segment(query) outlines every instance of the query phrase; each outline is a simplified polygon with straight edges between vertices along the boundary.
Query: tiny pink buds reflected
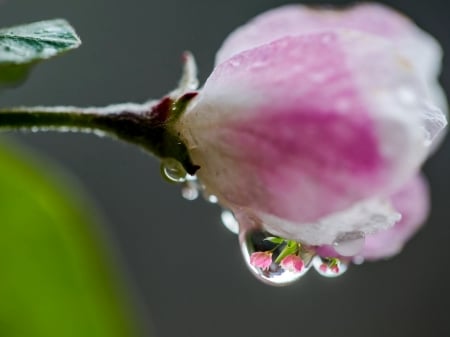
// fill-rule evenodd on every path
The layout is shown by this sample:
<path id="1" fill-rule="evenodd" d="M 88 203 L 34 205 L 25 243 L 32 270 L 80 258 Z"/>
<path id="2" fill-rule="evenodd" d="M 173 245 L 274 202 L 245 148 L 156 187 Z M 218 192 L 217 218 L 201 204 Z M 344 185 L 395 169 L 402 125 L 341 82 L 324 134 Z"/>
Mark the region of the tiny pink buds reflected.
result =
<path id="1" fill-rule="evenodd" d="M 319 266 L 319 270 L 325 273 L 329 271 L 330 271 L 333 273 L 338 274 L 340 271 L 339 265 L 341 261 L 335 258 L 325 258 L 325 262 L 323 263 Z"/>
<path id="2" fill-rule="evenodd" d="M 328 269 L 328 265 L 324 263 L 319 266 L 321 267 L 319 267 L 321 271 L 325 273 Z"/>
<path id="3" fill-rule="evenodd" d="M 272 263 L 272 253 L 270 252 L 255 252 L 251 254 L 250 259 L 250 264 L 254 266 L 263 270 L 267 270 L 270 266 Z"/>
<path id="4" fill-rule="evenodd" d="M 280 263 L 281 267 L 292 272 L 301 272 L 304 267 L 304 262 L 299 256 L 292 254 L 284 258 Z"/>

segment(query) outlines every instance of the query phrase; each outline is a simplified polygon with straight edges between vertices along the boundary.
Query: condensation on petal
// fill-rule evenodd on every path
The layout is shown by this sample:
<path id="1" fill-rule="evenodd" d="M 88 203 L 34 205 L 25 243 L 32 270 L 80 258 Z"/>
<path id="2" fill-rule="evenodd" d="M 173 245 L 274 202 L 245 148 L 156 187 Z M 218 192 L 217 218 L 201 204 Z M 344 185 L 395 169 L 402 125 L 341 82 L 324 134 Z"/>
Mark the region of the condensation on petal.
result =
<path id="1" fill-rule="evenodd" d="M 427 183 L 423 176 L 417 175 L 409 181 L 391 196 L 391 201 L 396 210 L 402 214 L 401 220 L 386 230 L 367 236 L 364 248 L 360 255 L 367 259 L 373 260 L 392 256 L 400 252 L 405 244 L 424 223 L 429 211 L 429 193 Z"/>
<path id="2" fill-rule="evenodd" d="M 220 64 L 231 57 L 243 51 L 248 50 L 286 36 L 301 35 L 326 31 L 331 31 L 342 28 L 374 34 L 390 40 L 414 59 L 419 67 L 426 73 L 435 77 L 439 70 L 439 63 L 441 56 L 441 50 L 438 43 L 429 35 L 416 26 L 410 19 L 398 12 L 382 4 L 366 3 L 342 8 L 318 7 L 313 8 L 302 5 L 286 5 L 261 14 L 229 35 L 218 52 L 216 59 L 216 64 Z"/>
<path id="3" fill-rule="evenodd" d="M 367 234 L 373 233 L 390 227 L 401 218 L 400 214 L 395 210 L 389 202 L 381 199 L 372 199 L 357 203 L 351 207 L 343 211 L 337 212 L 311 223 L 299 223 L 287 221 L 274 216 L 260 213 L 258 216 L 261 220 L 263 228 L 269 232 L 275 235 L 303 242 L 310 245 L 331 245 L 342 233 L 359 232 Z"/>

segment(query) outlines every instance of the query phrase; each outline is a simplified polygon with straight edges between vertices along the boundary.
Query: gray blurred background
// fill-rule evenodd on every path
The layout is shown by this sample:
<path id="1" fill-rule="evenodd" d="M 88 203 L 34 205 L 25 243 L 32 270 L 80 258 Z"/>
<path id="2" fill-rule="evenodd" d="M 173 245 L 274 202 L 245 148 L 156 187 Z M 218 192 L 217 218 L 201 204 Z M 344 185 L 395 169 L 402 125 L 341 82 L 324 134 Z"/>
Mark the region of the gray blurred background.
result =
<path id="1" fill-rule="evenodd" d="M 297 284 L 284 288 L 273 288 L 260 283 L 248 272 L 240 255 L 236 238 L 220 224 L 218 207 L 202 201 L 188 202 L 181 198 L 179 188 L 160 179 L 157 161 L 133 146 L 89 135 L 67 134 L 27 134 L 13 136 L 44 156 L 52 159 L 76 177 L 83 185 L 103 214 L 108 232 L 112 239 L 149 328 L 156 337 L 223 337 L 322 336 L 346 337 L 397 336 L 450 336 L 449 313 L 450 285 L 450 206 L 450 143 L 446 143 L 426 165 L 425 171 L 432 185 L 433 209 L 427 225 L 407 246 L 402 254 L 388 261 L 355 266 L 339 279 L 324 279 L 311 272 Z M 205 79 L 212 69 L 215 52 L 230 31 L 262 11 L 281 5 L 286 2 L 274 0 L 243 1 L 171 0 L 152 1 L 138 0 L 5 0 L 0 7 L 0 27 L 55 17 L 66 17 L 76 28 L 83 41 L 81 49 L 37 67 L 28 81 L 20 89 L 6 92 L 0 100 L 0 105 L 33 104 L 52 105 L 65 104 L 85 106 L 158 98 L 174 88 L 180 74 L 180 56 L 183 50 L 191 50 L 197 58 L 201 81 Z M 436 0 L 418 1 L 384 1 L 403 11 L 440 40 L 449 55 L 450 2 Z M 446 57 L 442 79 L 444 88 L 450 88 L 450 65 Z M 345 1 L 328 1 L 337 5 Z"/>

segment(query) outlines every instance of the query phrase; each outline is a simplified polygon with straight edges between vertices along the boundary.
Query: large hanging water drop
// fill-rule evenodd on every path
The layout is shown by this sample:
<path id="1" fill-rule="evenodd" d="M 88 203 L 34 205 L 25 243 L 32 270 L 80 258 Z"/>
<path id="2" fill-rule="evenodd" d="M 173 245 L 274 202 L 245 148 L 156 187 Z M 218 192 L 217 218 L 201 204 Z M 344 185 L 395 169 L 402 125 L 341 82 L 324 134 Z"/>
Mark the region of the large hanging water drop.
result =
<path id="1" fill-rule="evenodd" d="M 306 274 L 310 267 L 314 256 L 314 252 L 304 247 L 299 243 L 273 236 L 267 232 L 255 229 L 252 229 L 245 232 L 240 235 L 241 243 L 241 250 L 245 261 L 249 269 L 258 279 L 267 284 L 275 286 L 284 286 L 296 281 Z"/>
<path id="2" fill-rule="evenodd" d="M 177 183 L 181 183 L 185 181 L 186 181 L 187 172 L 185 170 L 181 163 L 176 160 L 172 158 L 166 158 L 161 161 L 161 172 L 163 177 L 170 182 Z"/>
<path id="3" fill-rule="evenodd" d="M 333 243 L 333 248 L 339 255 L 344 256 L 354 256 L 361 252 L 364 246 L 365 240 L 365 233 L 358 231 L 350 232 L 343 233 L 338 236 Z"/>
<path id="4" fill-rule="evenodd" d="M 335 258 L 328 258 L 324 257 L 316 256 L 313 260 L 312 264 L 317 272 L 321 275 L 326 277 L 330 277 L 330 278 L 339 276 L 343 274 L 347 270 L 348 266 L 348 262 L 341 259 Z"/>

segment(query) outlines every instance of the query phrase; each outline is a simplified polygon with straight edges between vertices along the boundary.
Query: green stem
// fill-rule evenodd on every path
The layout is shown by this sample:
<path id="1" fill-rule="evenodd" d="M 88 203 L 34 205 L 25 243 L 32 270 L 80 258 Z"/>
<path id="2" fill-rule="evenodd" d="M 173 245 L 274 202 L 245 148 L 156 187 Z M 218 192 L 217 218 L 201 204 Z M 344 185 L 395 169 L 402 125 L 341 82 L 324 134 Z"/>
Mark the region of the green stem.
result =
<path id="1" fill-rule="evenodd" d="M 71 131 L 80 132 L 89 132 L 103 135 L 104 134 L 141 146 L 160 158 L 173 158 L 179 161 L 189 174 L 194 174 L 198 167 L 192 163 L 185 145 L 173 131 L 170 126 L 170 114 L 177 102 L 166 97 L 160 101 L 141 104 L 121 104 L 98 108 L 58 107 L 28 107 L 6 108 L 0 109 L 0 130 L 58 131 L 63 132 Z"/>

